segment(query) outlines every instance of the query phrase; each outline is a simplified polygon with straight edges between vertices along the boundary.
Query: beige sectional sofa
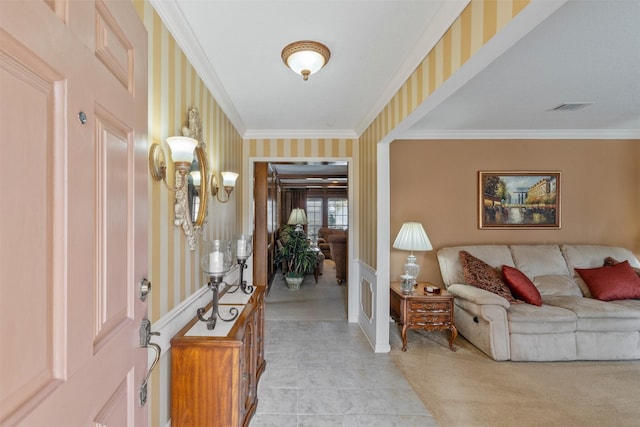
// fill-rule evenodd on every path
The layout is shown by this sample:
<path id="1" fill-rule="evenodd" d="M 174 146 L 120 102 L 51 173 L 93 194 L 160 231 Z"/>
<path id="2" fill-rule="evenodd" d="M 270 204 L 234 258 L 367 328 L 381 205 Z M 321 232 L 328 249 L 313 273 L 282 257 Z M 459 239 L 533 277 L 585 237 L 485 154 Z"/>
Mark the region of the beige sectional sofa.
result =
<path id="1" fill-rule="evenodd" d="M 574 268 L 592 268 L 601 267 L 606 256 L 628 262 L 633 267 L 640 268 L 640 262 L 631 251 L 623 248 L 591 245 L 479 245 L 441 248 L 437 255 L 444 284 L 455 297 L 455 323 L 460 334 L 495 360 L 532 361 L 605 360 L 640 359 L 640 299 L 602 301 L 592 298 L 587 287 Z M 459 254 L 463 250 L 493 267 L 500 268 L 505 265 L 517 268 L 531 280 L 542 297 L 542 305 L 512 304 L 502 297 L 482 289 L 465 284 L 463 269 Z"/>

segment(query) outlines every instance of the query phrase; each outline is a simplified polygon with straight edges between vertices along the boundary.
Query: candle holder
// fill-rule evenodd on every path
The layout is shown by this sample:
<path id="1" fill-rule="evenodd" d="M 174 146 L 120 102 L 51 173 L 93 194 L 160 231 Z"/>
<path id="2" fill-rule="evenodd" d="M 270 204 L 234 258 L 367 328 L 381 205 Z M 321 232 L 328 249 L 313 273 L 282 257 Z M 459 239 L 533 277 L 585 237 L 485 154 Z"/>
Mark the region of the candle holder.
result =
<path id="1" fill-rule="evenodd" d="M 234 321 L 239 316 L 239 311 L 233 306 L 229 311 L 231 318 L 223 318 L 219 312 L 219 294 L 220 284 L 225 284 L 224 278 L 231 268 L 231 263 L 230 242 L 221 240 L 214 240 L 212 241 L 202 241 L 202 248 L 201 266 L 203 273 L 209 277 L 208 286 L 213 293 L 212 300 L 212 315 L 208 318 L 204 317 L 205 309 L 204 307 L 197 309 L 197 315 L 200 320 L 207 323 L 207 330 L 214 330 L 218 318 L 226 322 Z"/>
<path id="2" fill-rule="evenodd" d="M 243 277 L 244 275 L 244 269 L 248 268 L 247 261 L 252 252 L 252 235 L 247 235 L 243 234 L 238 237 L 237 243 L 236 254 L 237 262 L 240 268 L 240 276 L 239 285 L 232 290 L 228 291 L 230 293 L 236 292 L 239 288 L 246 294 L 251 294 L 253 291 L 253 286 L 247 284 Z"/>
<path id="3" fill-rule="evenodd" d="M 218 300 L 219 287 L 221 283 L 225 283 L 223 279 L 225 273 L 210 273 L 209 275 L 210 279 L 208 283 L 208 288 L 213 291 L 212 302 L 212 315 L 208 318 L 204 317 L 205 308 L 203 307 L 197 309 L 197 315 L 200 321 L 206 322 L 208 330 L 213 330 L 216 325 L 218 317 L 223 321 L 228 322 L 235 320 L 239 316 L 239 311 L 234 306 L 229 309 L 230 318 L 225 318 L 220 315 Z"/>
<path id="4" fill-rule="evenodd" d="M 250 294 L 252 293 L 254 289 L 252 285 L 247 285 L 247 281 L 243 279 L 243 275 L 244 269 L 248 268 L 248 265 L 246 264 L 248 257 L 242 257 L 238 256 L 237 259 L 238 263 L 240 267 L 240 289 L 246 294 Z"/>

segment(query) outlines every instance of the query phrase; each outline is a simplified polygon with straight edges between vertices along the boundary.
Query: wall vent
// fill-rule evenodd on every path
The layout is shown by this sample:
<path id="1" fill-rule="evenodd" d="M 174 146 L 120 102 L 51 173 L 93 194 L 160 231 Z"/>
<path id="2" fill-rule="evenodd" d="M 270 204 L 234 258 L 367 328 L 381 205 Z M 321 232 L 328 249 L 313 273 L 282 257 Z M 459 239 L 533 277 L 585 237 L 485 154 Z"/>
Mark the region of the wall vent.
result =
<path id="1" fill-rule="evenodd" d="M 595 103 L 593 102 L 566 102 L 568 103 L 563 103 L 557 106 L 552 108 L 551 111 L 576 111 L 584 108 L 593 104 Z"/>

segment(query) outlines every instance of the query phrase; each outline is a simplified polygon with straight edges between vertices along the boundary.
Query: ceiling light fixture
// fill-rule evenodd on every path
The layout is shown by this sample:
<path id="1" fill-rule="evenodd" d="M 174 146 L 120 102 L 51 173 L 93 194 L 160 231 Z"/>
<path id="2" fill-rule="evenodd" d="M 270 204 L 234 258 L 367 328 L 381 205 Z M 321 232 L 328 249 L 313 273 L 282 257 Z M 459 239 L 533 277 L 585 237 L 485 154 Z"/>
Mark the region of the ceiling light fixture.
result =
<path id="1" fill-rule="evenodd" d="M 310 75 L 315 73 L 321 69 L 329 60 L 331 54 L 328 48 L 321 43 L 313 41 L 304 40 L 291 43 L 282 50 L 281 55 L 283 62 L 294 72 L 303 76 L 303 80 L 307 80 Z"/>

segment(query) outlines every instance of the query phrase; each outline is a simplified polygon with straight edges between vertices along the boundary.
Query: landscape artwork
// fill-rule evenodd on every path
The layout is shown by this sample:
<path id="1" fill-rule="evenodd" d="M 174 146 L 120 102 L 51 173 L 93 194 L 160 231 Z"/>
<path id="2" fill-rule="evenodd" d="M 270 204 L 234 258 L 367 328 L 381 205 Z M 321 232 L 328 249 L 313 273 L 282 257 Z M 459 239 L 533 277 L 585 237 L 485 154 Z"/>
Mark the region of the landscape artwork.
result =
<path id="1" fill-rule="evenodd" d="M 495 172 L 479 171 L 479 225 L 481 229 L 502 228 L 560 228 L 560 172 Z"/>

